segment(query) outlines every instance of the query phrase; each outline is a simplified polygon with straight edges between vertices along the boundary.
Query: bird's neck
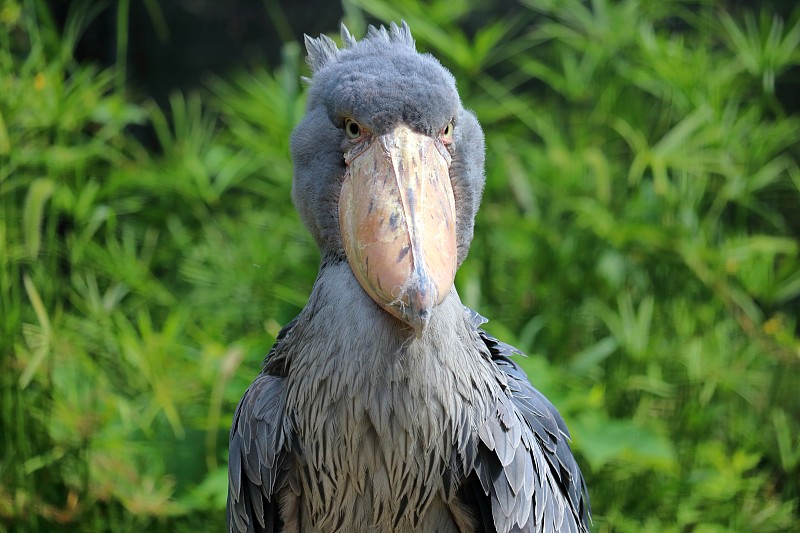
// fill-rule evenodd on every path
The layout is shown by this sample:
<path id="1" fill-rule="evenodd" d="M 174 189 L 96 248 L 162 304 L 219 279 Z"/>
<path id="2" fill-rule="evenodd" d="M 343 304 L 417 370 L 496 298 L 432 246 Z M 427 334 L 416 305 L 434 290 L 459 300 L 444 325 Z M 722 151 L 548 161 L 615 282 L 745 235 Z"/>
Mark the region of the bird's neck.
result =
<path id="1" fill-rule="evenodd" d="M 363 396 L 363 391 L 372 391 L 376 400 L 391 402 L 398 401 L 388 391 L 399 385 L 417 400 L 433 395 L 449 395 L 453 388 L 464 388 L 463 395 L 473 395 L 471 387 L 477 375 L 485 373 L 486 360 L 481 349 L 483 345 L 454 289 L 439 306 L 434 309 L 428 326 L 420 338 L 416 337 L 413 330 L 380 308 L 362 289 L 345 261 L 327 265 L 320 271 L 309 301 L 291 335 L 288 350 L 293 378 L 304 382 L 306 392 L 322 388 L 333 398 L 344 399 Z M 381 407 L 367 404 L 368 409 Z"/>
<path id="2" fill-rule="evenodd" d="M 338 520 L 345 525 L 341 531 L 361 531 L 378 517 L 408 516 L 402 523 L 411 525 L 438 497 L 449 499 L 449 487 L 433 483 L 450 464 L 451 451 L 466 446 L 463 429 L 477 427 L 488 416 L 479 397 L 497 393 L 490 388 L 496 383 L 481 349 L 483 344 L 470 322 L 455 290 L 434 311 L 422 338 L 380 308 L 361 288 L 346 262 L 326 265 L 320 273 L 307 306 L 287 339 L 287 359 L 291 359 L 287 378 L 288 404 L 293 406 L 292 421 L 298 445 L 305 453 L 308 491 L 323 486 L 326 497 L 307 500 L 303 516 L 320 531 L 333 529 L 329 526 Z M 451 531 L 429 523 L 420 530 Z M 381 531 L 398 530 L 389 521 Z M 377 509 L 390 510 L 386 515 L 375 514 Z"/>
<path id="3" fill-rule="evenodd" d="M 298 327 L 316 341 L 315 346 L 324 353 L 317 353 L 315 357 L 335 358 L 344 357 L 356 361 L 363 372 L 369 369 L 378 370 L 382 366 L 424 362 L 415 360 L 422 357 L 442 366 L 460 365 L 459 359 L 470 350 L 474 351 L 478 338 L 454 287 L 441 304 L 432 311 L 430 322 L 421 336 L 417 337 L 413 329 L 385 311 L 364 292 L 346 261 L 326 263 L 321 269 L 306 307 L 300 317 Z M 337 350 L 346 352 L 337 355 Z"/>

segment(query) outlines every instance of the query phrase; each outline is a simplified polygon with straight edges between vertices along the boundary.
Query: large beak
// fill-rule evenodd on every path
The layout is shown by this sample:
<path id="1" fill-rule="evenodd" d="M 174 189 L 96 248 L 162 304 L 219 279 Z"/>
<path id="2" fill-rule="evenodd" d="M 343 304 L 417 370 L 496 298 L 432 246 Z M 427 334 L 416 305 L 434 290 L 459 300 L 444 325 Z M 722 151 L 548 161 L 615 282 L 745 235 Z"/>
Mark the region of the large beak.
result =
<path id="1" fill-rule="evenodd" d="M 349 159 L 339 201 L 339 219 L 344 248 L 352 271 L 367 294 L 385 310 L 413 327 L 419 338 L 430 319 L 432 309 L 444 300 L 452 287 L 457 264 L 454 196 L 449 176 L 450 156 L 441 144 L 404 126 L 398 126 L 390 133 L 376 138 L 364 149 Z"/>

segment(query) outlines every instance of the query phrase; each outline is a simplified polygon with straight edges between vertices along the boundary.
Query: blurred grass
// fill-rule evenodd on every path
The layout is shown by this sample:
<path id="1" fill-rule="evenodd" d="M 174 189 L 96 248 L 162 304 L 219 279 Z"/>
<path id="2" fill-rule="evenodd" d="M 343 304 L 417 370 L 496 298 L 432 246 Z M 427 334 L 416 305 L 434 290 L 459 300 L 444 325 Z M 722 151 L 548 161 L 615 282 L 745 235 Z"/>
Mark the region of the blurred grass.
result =
<path id="1" fill-rule="evenodd" d="M 534 383 L 555 401 L 568 421 L 593 500 L 595 531 L 800 532 L 800 371 L 799 325 L 800 124 L 777 89 L 800 69 L 800 11 L 785 20 L 768 12 L 728 11 L 720 1 L 523 1 L 500 13 L 490 2 L 346 0 L 346 23 L 360 35 L 368 19 L 409 21 L 420 49 L 434 53 L 456 75 L 464 102 L 478 113 L 487 134 L 487 186 L 472 250 L 456 281 L 464 302 L 491 318 L 488 329 L 531 354 L 523 363 Z M 303 112 L 301 48 L 291 42 L 277 70 L 257 70 L 214 81 L 200 92 L 173 95 L 166 111 L 130 97 L 120 65 L 106 71 L 73 60 L 74 47 L 99 3 L 76 4 L 62 33 L 56 29 L 45 2 L 6 0 L 0 11 L 0 531 L 217 531 L 223 529 L 228 425 L 236 402 L 257 371 L 279 328 L 302 308 L 317 270 L 317 254 L 289 201 L 288 135 Z M 131 132 L 139 124 L 154 130 L 158 149 L 145 148 Z"/>

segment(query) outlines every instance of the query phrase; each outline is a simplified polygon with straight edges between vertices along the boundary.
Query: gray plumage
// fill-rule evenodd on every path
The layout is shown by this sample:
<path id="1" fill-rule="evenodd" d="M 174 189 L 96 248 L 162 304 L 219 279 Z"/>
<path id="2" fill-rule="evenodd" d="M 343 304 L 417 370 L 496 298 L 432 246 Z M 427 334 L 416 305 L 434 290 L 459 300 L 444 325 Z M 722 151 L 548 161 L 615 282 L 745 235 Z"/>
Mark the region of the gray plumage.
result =
<path id="1" fill-rule="evenodd" d="M 483 136 L 475 117 L 460 105 L 453 78 L 433 57 L 417 53 L 407 25 L 369 30 L 367 37 L 358 42 L 343 27 L 341 51 L 329 38 L 306 39 L 312 77 L 306 116 L 292 135 L 292 155 L 295 167 L 293 198 L 301 217 L 319 245 L 323 261 L 306 308 L 280 334 L 260 373 L 237 407 L 230 436 L 228 530 L 234 532 L 547 532 L 588 530 L 588 497 L 582 476 L 570 450 L 566 425 L 552 404 L 533 388 L 511 357 L 516 350 L 483 332 L 481 316 L 463 306 L 454 288 L 433 311 L 428 326 L 420 336 L 376 304 L 363 290 L 347 261 L 339 231 L 338 194 L 346 169 L 343 155 L 345 118 L 353 117 L 379 135 L 402 123 L 425 135 L 436 135 L 452 120 L 455 124 L 449 173 L 455 200 L 458 265 L 466 258 L 483 184 Z"/>

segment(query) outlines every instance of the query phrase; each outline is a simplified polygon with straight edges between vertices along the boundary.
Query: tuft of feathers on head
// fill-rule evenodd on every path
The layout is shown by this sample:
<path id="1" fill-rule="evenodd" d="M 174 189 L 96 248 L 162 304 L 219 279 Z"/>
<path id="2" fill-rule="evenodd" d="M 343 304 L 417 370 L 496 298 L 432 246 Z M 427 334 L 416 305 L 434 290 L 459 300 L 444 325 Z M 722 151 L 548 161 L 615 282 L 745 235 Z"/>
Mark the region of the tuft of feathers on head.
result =
<path id="1" fill-rule="evenodd" d="M 336 43 L 327 36 L 323 34 L 318 38 L 312 38 L 308 35 L 304 35 L 304 39 L 307 52 L 307 62 L 313 73 L 318 72 L 338 54 L 338 49 Z"/>
<path id="2" fill-rule="evenodd" d="M 340 27 L 340 35 L 343 43 L 346 48 L 351 48 L 357 44 L 357 40 L 350 32 L 343 22 Z"/>
<path id="3" fill-rule="evenodd" d="M 400 45 L 415 51 L 415 44 L 409 27 L 404 20 L 399 26 L 392 21 L 388 29 L 382 25 L 377 28 L 371 24 L 368 28 L 367 35 L 360 42 L 355 38 L 344 24 L 341 25 L 340 33 L 344 48 L 339 49 L 334 41 L 324 34 L 315 39 L 305 34 L 304 39 L 307 52 L 307 62 L 313 74 L 315 74 L 331 63 L 336 61 L 339 55 L 346 50 L 362 46 L 375 46 L 379 47 Z M 310 79 L 304 78 L 309 83 Z"/>

